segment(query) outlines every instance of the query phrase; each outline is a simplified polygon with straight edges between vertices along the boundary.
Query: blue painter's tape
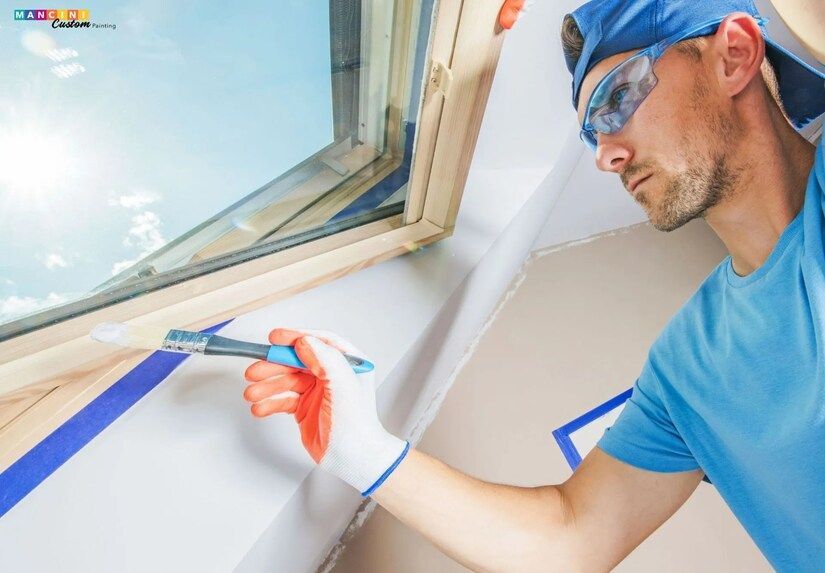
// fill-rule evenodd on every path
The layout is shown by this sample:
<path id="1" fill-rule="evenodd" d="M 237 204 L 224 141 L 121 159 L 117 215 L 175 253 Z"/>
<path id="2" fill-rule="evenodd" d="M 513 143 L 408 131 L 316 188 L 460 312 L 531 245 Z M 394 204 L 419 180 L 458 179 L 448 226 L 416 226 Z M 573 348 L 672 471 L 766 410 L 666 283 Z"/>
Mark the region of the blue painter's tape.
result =
<path id="1" fill-rule="evenodd" d="M 369 497 L 389 476 L 396 468 L 406 456 L 410 448 L 410 444 L 407 440 L 404 450 L 393 464 L 379 477 L 377 481 L 364 492 L 360 493 L 364 497 Z"/>
<path id="2" fill-rule="evenodd" d="M 69 459 L 163 380 L 190 355 L 158 351 L 151 355 L 50 434 L 0 474 L 0 518 Z M 226 321 L 203 331 L 215 332 L 231 321 Z"/>
<path id="3" fill-rule="evenodd" d="M 582 461 L 581 455 L 576 448 L 570 437 L 572 433 L 604 415 L 625 403 L 630 397 L 632 393 L 632 388 L 631 388 L 602 404 L 598 406 L 552 432 L 555 439 L 572 470 L 575 470 Z"/>
<path id="4" fill-rule="evenodd" d="M 582 460 L 581 456 L 572 441 L 569 434 L 564 433 L 559 429 L 553 431 L 553 435 L 571 469 L 575 470 L 581 462 Z"/>

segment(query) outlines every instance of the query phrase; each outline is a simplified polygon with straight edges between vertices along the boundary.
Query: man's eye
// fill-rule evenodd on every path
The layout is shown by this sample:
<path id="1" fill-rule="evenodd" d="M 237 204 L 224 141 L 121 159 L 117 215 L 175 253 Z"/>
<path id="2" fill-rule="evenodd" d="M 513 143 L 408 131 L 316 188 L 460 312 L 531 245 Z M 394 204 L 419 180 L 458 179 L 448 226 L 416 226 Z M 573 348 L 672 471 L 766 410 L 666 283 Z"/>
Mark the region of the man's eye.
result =
<path id="1" fill-rule="evenodd" d="M 591 117 L 600 116 L 616 112 L 625 98 L 630 88 L 629 83 L 625 83 L 613 89 L 613 90 L 602 99 L 604 103 L 594 108 L 591 113 Z"/>
<path id="2" fill-rule="evenodd" d="M 623 100 L 628 90 L 627 84 L 621 86 L 613 91 L 610 96 L 610 103 L 616 106 L 620 104 Z"/>

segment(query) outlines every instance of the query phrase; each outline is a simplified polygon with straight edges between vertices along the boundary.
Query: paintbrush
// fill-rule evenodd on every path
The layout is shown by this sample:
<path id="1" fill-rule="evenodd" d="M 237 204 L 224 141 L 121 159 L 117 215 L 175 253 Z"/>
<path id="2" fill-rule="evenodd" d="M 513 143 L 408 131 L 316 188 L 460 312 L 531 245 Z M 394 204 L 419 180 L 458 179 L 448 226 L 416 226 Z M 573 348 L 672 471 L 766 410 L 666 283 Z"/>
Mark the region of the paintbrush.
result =
<path id="1" fill-rule="evenodd" d="M 296 354 L 292 346 L 261 344 L 236 340 L 213 334 L 174 329 L 170 330 L 151 326 L 141 326 L 112 322 L 105 322 L 98 325 L 91 331 L 90 336 L 96 341 L 115 344 L 126 347 L 177 352 L 191 354 L 234 356 L 258 359 L 306 370 L 306 367 Z M 374 365 L 368 360 L 347 354 L 343 355 L 357 374 L 374 370 Z"/>

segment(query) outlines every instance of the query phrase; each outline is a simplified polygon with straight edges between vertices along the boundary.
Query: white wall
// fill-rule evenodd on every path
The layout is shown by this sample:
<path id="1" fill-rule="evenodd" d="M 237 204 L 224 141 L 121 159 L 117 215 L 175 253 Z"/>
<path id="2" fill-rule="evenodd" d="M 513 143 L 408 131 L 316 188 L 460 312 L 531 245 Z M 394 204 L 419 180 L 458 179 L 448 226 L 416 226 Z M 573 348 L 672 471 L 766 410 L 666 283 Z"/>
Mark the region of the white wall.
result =
<path id="1" fill-rule="evenodd" d="M 557 201 L 547 221 L 535 241 L 533 249 L 538 250 L 570 241 L 581 239 L 607 231 L 646 221 L 647 217 L 643 210 L 632 198 L 623 186 L 616 174 L 600 172 L 595 166 L 593 153 L 585 149 L 581 155 L 567 185 Z"/>
<path id="2" fill-rule="evenodd" d="M 570 78 L 565 65 L 557 32 L 563 15 L 577 3 L 572 0 L 563 0 L 556 2 L 537 2 L 507 35 L 484 117 L 483 130 L 474 154 L 473 167 L 497 170 L 519 168 L 547 168 L 553 164 L 566 140 L 567 132 L 577 124 L 570 97 Z M 575 135 L 574 147 L 579 150 L 583 148 Z"/>

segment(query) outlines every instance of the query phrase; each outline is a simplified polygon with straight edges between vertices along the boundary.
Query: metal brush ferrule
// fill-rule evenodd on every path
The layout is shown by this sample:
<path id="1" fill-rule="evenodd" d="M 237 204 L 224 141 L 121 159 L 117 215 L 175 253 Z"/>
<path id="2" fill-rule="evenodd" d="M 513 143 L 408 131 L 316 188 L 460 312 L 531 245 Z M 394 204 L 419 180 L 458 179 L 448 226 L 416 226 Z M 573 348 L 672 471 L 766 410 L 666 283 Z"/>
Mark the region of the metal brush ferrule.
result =
<path id="1" fill-rule="evenodd" d="M 174 329 L 169 331 L 161 346 L 161 350 L 187 353 L 191 354 L 198 353 L 203 354 L 207 344 L 213 335 L 206 333 L 177 330 Z"/>

